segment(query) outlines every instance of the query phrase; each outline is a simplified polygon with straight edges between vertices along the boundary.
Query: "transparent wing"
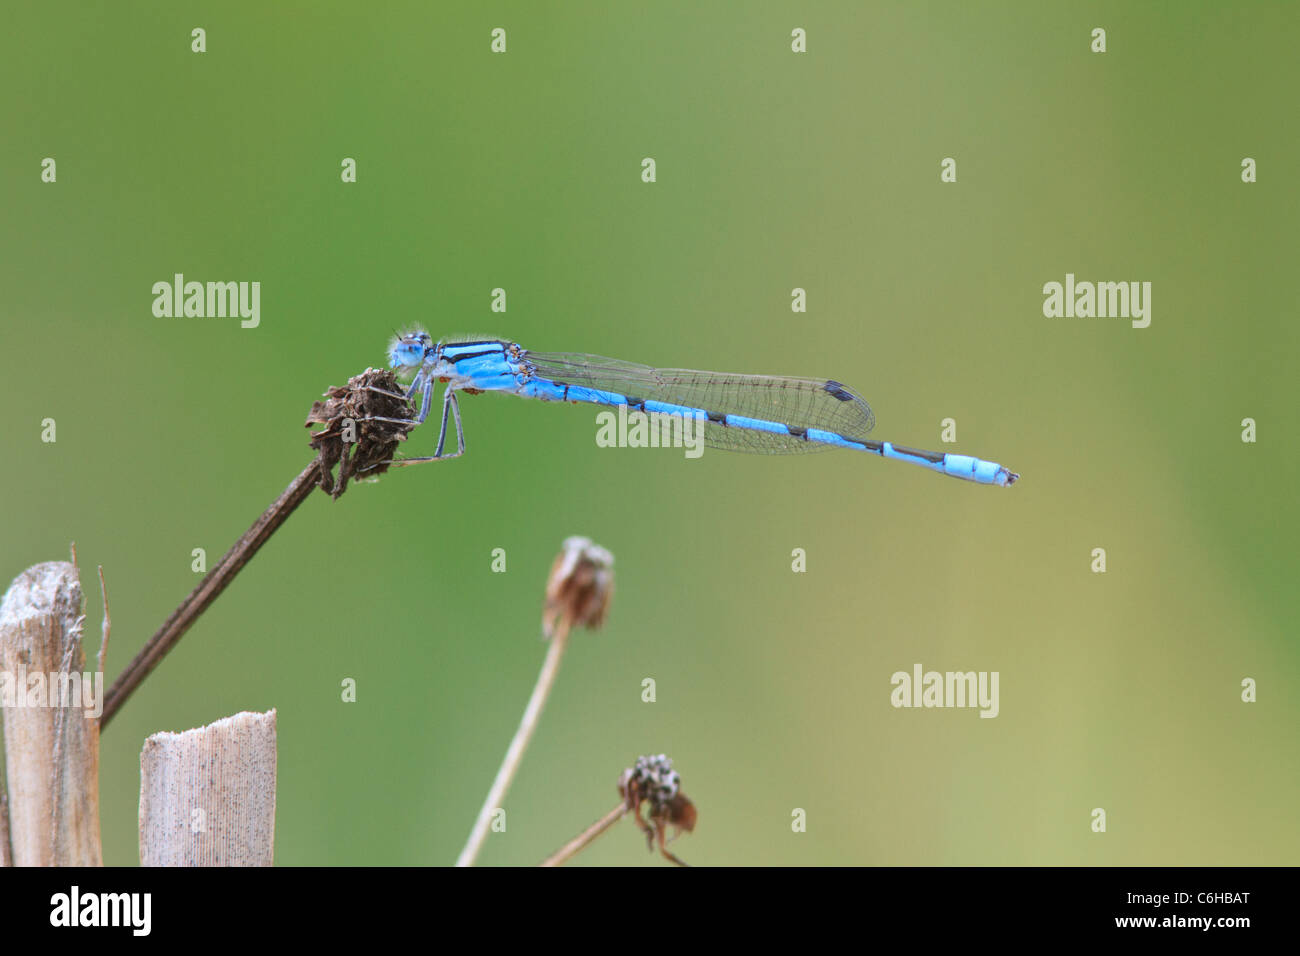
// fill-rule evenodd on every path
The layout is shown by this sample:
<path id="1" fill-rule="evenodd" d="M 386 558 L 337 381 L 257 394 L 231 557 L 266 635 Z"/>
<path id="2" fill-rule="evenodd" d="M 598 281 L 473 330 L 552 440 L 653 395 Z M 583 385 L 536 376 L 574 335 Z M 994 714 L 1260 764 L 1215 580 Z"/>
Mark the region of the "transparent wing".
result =
<path id="1" fill-rule="evenodd" d="M 588 386 L 640 400 L 651 400 L 703 410 L 716 416 L 735 415 L 783 424 L 798 429 L 815 428 L 833 432 L 853 440 L 863 440 L 876 423 L 868 403 L 847 386 L 827 380 L 676 369 L 664 369 L 582 353 L 548 353 L 524 351 L 524 363 L 532 374 L 552 382 Z M 769 454 L 808 453 L 833 446 L 805 441 L 801 437 L 706 423 L 704 441 L 711 448 Z"/>

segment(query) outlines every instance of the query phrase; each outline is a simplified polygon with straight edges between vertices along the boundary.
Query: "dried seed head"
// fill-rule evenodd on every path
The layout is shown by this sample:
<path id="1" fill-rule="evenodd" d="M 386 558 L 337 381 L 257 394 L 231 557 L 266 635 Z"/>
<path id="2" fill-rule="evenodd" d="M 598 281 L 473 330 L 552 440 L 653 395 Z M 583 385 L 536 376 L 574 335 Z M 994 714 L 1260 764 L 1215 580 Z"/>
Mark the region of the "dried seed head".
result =
<path id="1" fill-rule="evenodd" d="M 672 767 L 672 760 L 663 754 L 639 757 L 635 766 L 624 771 L 619 782 L 619 793 L 631 804 L 649 803 L 650 809 L 650 819 L 689 831 L 693 830 L 697 814 L 693 804 L 680 790 L 680 776 Z"/>
<path id="2" fill-rule="evenodd" d="M 680 787 L 680 776 L 672 767 L 671 759 L 663 754 L 639 757 L 634 767 L 625 770 L 619 785 L 621 793 L 626 797 L 633 795 L 643 801 L 649 801 L 653 809 L 661 807 L 678 794 Z"/>
<path id="3" fill-rule="evenodd" d="M 697 818 L 697 810 L 691 801 L 683 794 L 679 792 L 668 803 L 665 809 L 664 816 L 665 822 L 675 827 L 680 831 L 693 832 Z"/>
<path id="4" fill-rule="evenodd" d="M 355 476 L 372 477 L 383 473 L 412 428 L 414 410 L 404 397 L 405 390 L 390 370 L 367 369 L 364 373 L 351 378 L 345 387 L 332 387 L 326 394 L 326 400 L 314 403 L 305 423 L 307 427 L 320 423 L 326 427 L 312 434 L 310 445 L 318 452 L 321 488 L 336 498 L 345 490 L 349 479 Z M 340 465 L 337 483 L 331 473 L 336 464 Z"/>
<path id="5" fill-rule="evenodd" d="M 612 597 L 614 582 L 612 553 L 583 537 L 569 537 L 564 543 L 552 566 L 547 585 L 542 621 L 543 633 L 552 638 L 561 628 L 566 632 L 577 626 L 595 629 L 602 625 Z"/>
<path id="6" fill-rule="evenodd" d="M 697 818 L 697 811 L 693 804 L 680 789 L 680 777 L 672 768 L 671 761 L 665 754 L 639 757 L 635 766 L 624 771 L 619 780 L 619 792 L 647 839 L 648 845 L 652 850 L 656 842 L 662 855 L 677 865 L 688 865 L 666 849 L 668 827 L 674 827 L 673 839 L 682 831 L 693 832 Z M 641 819 L 641 805 L 649 805 L 648 819 Z"/>

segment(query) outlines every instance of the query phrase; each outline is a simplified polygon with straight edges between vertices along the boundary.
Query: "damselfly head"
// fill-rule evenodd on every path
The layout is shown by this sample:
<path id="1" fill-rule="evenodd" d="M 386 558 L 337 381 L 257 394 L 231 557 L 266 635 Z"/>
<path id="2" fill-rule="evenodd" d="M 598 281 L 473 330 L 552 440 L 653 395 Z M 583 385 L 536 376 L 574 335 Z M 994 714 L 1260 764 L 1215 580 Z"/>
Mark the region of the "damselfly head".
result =
<path id="1" fill-rule="evenodd" d="M 390 367 L 397 369 L 407 370 L 421 366 L 430 350 L 432 341 L 428 333 L 417 329 L 395 336 L 390 343 L 388 354 Z"/>

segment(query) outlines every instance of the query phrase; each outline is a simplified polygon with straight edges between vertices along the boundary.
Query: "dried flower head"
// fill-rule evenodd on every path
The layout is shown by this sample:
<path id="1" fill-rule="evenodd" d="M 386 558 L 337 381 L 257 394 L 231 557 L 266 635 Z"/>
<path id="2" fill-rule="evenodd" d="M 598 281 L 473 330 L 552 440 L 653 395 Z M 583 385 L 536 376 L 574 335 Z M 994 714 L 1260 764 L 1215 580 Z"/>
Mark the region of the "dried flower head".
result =
<path id="1" fill-rule="evenodd" d="M 547 585 L 542 621 L 543 633 L 550 638 L 561 630 L 565 633 L 578 626 L 595 629 L 601 626 L 608 610 L 614 588 L 613 557 L 609 551 L 595 544 L 588 538 L 575 536 L 566 539 L 552 566 Z"/>
<path id="2" fill-rule="evenodd" d="M 639 757 L 635 766 L 624 771 L 619 780 L 619 791 L 647 838 L 648 847 L 653 850 L 656 839 L 661 853 L 664 857 L 681 866 L 687 865 L 666 849 L 666 843 L 677 837 L 682 831 L 693 832 L 698 813 L 692 802 L 680 791 L 680 776 L 672 767 L 671 759 L 663 754 Z M 648 819 L 643 819 L 640 812 L 643 804 L 649 806 Z M 674 828 L 673 836 L 666 839 L 666 832 L 669 825 Z"/>
<path id="3" fill-rule="evenodd" d="M 386 471 L 399 446 L 414 426 L 414 410 L 404 396 L 404 389 L 390 370 L 367 369 L 364 373 L 351 378 L 346 386 L 332 388 L 325 393 L 326 400 L 314 403 L 305 423 L 307 427 L 322 423 L 325 428 L 313 433 L 310 444 L 318 453 L 321 488 L 336 498 L 343 493 L 350 478 L 360 475 L 371 477 Z M 340 465 L 337 483 L 331 473 L 336 464 Z"/>

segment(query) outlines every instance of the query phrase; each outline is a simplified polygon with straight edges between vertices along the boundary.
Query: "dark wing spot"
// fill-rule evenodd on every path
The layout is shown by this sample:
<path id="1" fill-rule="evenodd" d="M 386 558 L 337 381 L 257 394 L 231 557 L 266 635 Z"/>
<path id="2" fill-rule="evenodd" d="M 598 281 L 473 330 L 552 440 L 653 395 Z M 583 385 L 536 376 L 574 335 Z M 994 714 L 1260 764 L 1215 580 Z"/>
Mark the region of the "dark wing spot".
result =
<path id="1" fill-rule="evenodd" d="M 839 401 L 846 402 L 853 400 L 853 395 L 846 390 L 845 386 L 833 380 L 828 380 L 822 388 Z"/>

